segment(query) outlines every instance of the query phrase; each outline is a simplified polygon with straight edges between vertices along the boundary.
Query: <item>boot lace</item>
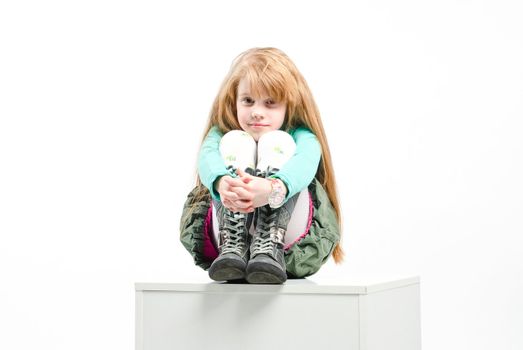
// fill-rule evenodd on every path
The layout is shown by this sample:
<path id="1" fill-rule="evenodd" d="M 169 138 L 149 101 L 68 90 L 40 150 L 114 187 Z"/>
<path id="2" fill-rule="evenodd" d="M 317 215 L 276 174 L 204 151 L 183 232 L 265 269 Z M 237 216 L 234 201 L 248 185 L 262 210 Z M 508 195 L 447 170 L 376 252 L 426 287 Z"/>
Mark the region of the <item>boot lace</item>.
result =
<path id="1" fill-rule="evenodd" d="M 224 221 L 223 234 L 223 238 L 222 253 L 234 253 L 241 256 L 245 250 L 246 240 L 246 230 L 245 215 L 241 213 L 228 213 Z"/>
<path id="2" fill-rule="evenodd" d="M 283 229 L 277 227 L 276 224 L 277 212 L 273 212 L 269 215 L 264 215 L 264 219 L 259 222 L 257 228 L 257 235 L 254 240 L 251 247 L 251 255 L 254 256 L 260 254 L 267 254 L 272 256 L 274 253 L 274 248 L 277 243 L 283 245 L 283 239 L 285 232 Z"/>

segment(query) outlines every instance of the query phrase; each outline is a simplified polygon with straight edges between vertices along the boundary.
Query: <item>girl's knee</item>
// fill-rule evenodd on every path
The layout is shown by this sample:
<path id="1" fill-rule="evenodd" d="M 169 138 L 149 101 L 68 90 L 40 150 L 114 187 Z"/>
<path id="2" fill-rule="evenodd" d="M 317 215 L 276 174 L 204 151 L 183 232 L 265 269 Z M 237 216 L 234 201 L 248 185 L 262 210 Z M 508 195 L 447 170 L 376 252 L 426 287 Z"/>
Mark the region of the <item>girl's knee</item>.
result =
<path id="1" fill-rule="evenodd" d="M 265 170 L 268 166 L 277 168 L 281 168 L 294 154 L 296 147 L 296 145 L 291 135 L 286 132 L 279 130 L 275 130 L 262 135 L 258 142 L 258 169 Z"/>
<path id="2" fill-rule="evenodd" d="M 220 149 L 233 147 L 236 148 L 242 147 L 246 147 L 254 149 L 256 148 L 256 143 L 252 136 L 246 132 L 242 130 L 232 130 L 223 135 L 220 141 Z"/>
<path id="3" fill-rule="evenodd" d="M 263 134 L 259 139 L 258 144 L 259 148 L 261 146 L 277 144 L 281 144 L 284 146 L 288 146 L 292 147 L 295 143 L 291 135 L 285 131 L 279 130 L 274 130 Z"/>
<path id="4" fill-rule="evenodd" d="M 246 132 L 241 130 L 232 130 L 227 133 L 221 138 L 219 147 L 221 155 L 227 166 L 232 166 L 235 168 L 253 168 L 256 160 L 256 143 L 252 136 Z"/>

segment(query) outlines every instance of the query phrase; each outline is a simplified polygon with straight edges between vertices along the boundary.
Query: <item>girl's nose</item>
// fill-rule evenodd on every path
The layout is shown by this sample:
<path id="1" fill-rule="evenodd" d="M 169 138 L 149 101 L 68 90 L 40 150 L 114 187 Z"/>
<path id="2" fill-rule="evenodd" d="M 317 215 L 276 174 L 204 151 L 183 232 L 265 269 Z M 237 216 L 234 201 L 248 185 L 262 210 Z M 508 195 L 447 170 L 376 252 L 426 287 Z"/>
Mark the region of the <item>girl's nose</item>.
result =
<path id="1" fill-rule="evenodd" d="M 253 115 L 251 116 L 255 119 L 258 119 L 263 118 L 263 115 L 259 112 L 257 110 L 253 110 L 251 115 Z"/>

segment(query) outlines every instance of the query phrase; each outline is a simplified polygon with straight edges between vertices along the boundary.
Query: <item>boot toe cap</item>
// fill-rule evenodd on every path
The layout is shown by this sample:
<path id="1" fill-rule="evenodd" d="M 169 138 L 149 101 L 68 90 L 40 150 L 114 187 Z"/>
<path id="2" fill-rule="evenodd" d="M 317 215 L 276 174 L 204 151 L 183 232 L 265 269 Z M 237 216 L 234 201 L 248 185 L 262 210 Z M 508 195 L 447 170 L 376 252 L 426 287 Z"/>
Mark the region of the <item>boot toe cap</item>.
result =
<path id="1" fill-rule="evenodd" d="M 227 253 L 220 256 L 214 261 L 209 269 L 209 277 L 216 281 L 228 281 L 230 280 L 245 279 L 246 260 L 236 254 L 232 253 Z"/>
<path id="2" fill-rule="evenodd" d="M 260 254 L 249 261 L 246 271 L 247 275 L 247 280 L 249 283 L 262 284 L 280 284 L 285 282 L 287 278 L 285 263 L 281 264 L 265 254 Z"/>

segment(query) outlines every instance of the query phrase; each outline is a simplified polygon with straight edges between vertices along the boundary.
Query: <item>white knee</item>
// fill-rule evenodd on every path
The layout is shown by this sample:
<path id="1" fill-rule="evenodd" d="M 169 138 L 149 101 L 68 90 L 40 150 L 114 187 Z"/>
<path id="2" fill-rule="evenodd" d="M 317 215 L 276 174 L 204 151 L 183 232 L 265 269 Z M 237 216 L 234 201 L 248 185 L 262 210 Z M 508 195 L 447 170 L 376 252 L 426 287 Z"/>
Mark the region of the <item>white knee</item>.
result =
<path id="1" fill-rule="evenodd" d="M 258 160 L 257 169 L 263 171 L 267 170 L 268 167 L 273 168 L 281 169 L 284 164 L 293 156 L 296 148 L 296 145 L 292 137 L 286 132 L 279 130 L 275 130 L 262 135 L 258 142 Z"/>
<path id="2" fill-rule="evenodd" d="M 239 168 L 243 170 L 248 168 L 255 169 L 256 157 L 256 143 L 252 136 L 246 132 L 241 130 L 232 130 L 223 136 L 220 142 L 220 153 L 225 162 L 226 166 L 231 166 L 237 169 Z"/>

